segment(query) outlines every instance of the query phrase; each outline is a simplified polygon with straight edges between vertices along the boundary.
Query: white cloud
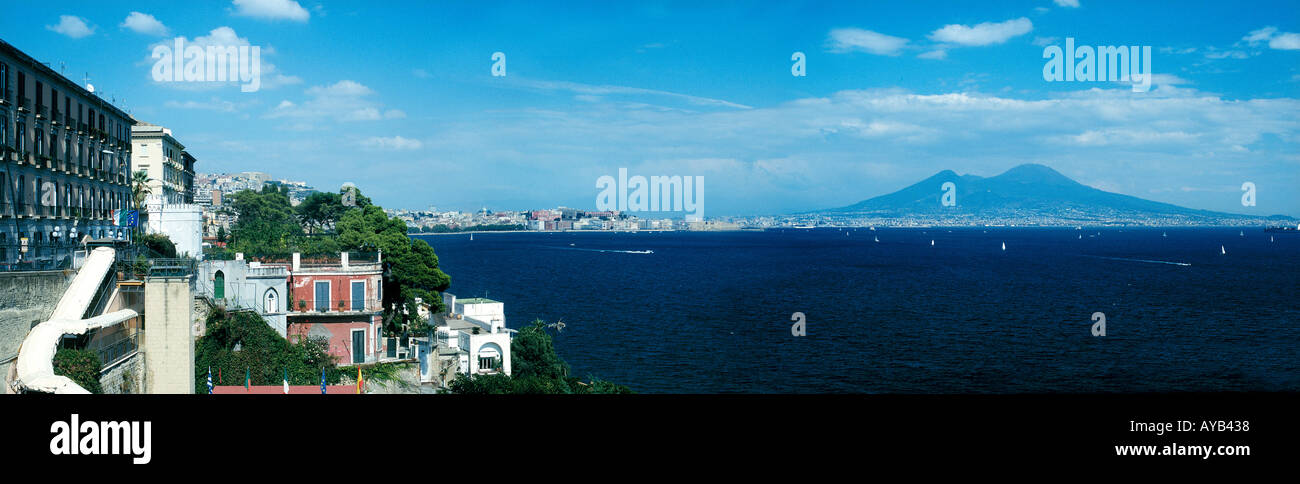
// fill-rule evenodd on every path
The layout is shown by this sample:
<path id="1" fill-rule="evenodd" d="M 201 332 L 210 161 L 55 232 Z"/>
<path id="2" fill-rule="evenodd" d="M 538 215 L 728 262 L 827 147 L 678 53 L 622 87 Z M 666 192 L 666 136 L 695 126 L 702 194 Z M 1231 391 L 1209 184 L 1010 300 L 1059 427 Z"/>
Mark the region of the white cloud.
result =
<path id="1" fill-rule="evenodd" d="M 405 138 L 401 136 L 394 136 L 392 137 L 371 137 L 362 141 L 362 145 L 368 148 L 384 150 L 403 151 L 417 150 L 423 147 L 423 143 L 418 140 Z"/>
<path id="2" fill-rule="evenodd" d="M 236 16 L 243 16 L 271 20 L 288 20 L 300 22 L 307 22 L 311 14 L 295 0 L 233 0 Z"/>
<path id="3" fill-rule="evenodd" d="M 972 27 L 958 24 L 950 24 L 934 31 L 929 36 L 932 40 L 966 46 L 982 46 L 1002 43 L 1013 37 L 1026 34 L 1032 30 L 1033 26 L 1029 19 L 1022 17 L 998 23 L 988 22 L 978 24 Z"/>
<path id="4" fill-rule="evenodd" d="M 175 109 L 187 109 L 206 110 L 222 112 L 236 112 L 243 108 L 252 104 L 251 102 L 237 103 L 223 100 L 213 97 L 206 101 L 196 101 L 192 100 L 184 101 L 168 101 L 164 103 L 164 107 Z"/>
<path id="5" fill-rule="evenodd" d="M 1250 32 L 1242 40 L 1254 46 L 1266 41 L 1269 48 L 1280 50 L 1300 50 L 1300 34 L 1289 32 L 1279 32 L 1276 27 L 1268 26 Z"/>
<path id="6" fill-rule="evenodd" d="M 318 119 L 322 121 L 375 121 L 385 119 L 396 119 L 405 117 L 405 113 L 395 109 L 384 110 L 380 104 L 370 99 L 375 91 L 353 80 L 342 80 L 331 85 L 310 87 L 304 91 L 309 99 L 299 104 L 284 100 L 267 114 L 266 118 L 303 118 Z"/>
<path id="7" fill-rule="evenodd" d="M 896 37 L 868 30 L 853 28 L 838 28 L 830 31 L 828 41 L 831 52 L 843 53 L 848 52 L 866 52 L 879 55 L 897 56 L 903 48 L 907 46 L 909 40 L 904 38 Z"/>
<path id="8" fill-rule="evenodd" d="M 660 98 L 667 98 L 684 101 L 694 106 L 719 107 L 745 109 L 750 109 L 750 106 L 727 101 L 666 91 L 635 87 L 608 85 L 593 85 L 564 81 L 551 81 L 524 80 L 516 81 L 516 85 L 528 88 L 552 91 L 565 91 L 586 97 L 581 99 L 590 101 L 600 99 L 607 96 L 638 96 Z"/>
<path id="9" fill-rule="evenodd" d="M 1056 44 L 1060 41 L 1060 38 L 1054 36 L 1050 37 L 1046 37 L 1036 36 L 1031 43 L 1036 46 L 1043 47 Z"/>
<path id="10" fill-rule="evenodd" d="M 1078 0 L 1053 0 L 1056 5 L 1058 6 L 1070 8 L 1078 8 L 1080 5 Z"/>
<path id="11" fill-rule="evenodd" d="M 271 89 L 284 86 L 302 84 L 301 78 L 280 72 L 275 64 L 269 62 L 268 58 L 275 54 L 275 48 L 268 46 L 260 46 L 261 89 Z M 183 36 L 179 37 L 186 46 L 194 45 L 205 49 L 210 46 L 223 47 L 238 46 L 252 46 L 248 38 L 240 37 L 231 27 L 223 26 L 211 30 L 208 35 L 196 37 L 192 40 Z M 211 90 L 223 87 L 223 83 L 204 82 L 200 83 L 186 82 L 162 82 L 155 85 L 181 90 Z M 149 46 L 148 50 L 151 54 L 154 47 L 159 45 L 171 48 L 174 44 L 174 39 L 167 39 L 155 43 Z M 157 60 L 147 56 L 141 65 L 152 66 Z M 234 85 L 238 83 L 232 81 L 229 85 Z"/>
<path id="12" fill-rule="evenodd" d="M 95 29 L 87 24 L 86 20 L 76 16 L 68 15 L 61 15 L 59 24 L 53 25 L 47 25 L 45 29 L 76 39 L 82 38 L 93 34 Z"/>
<path id="13" fill-rule="evenodd" d="M 1251 32 L 1241 39 L 1253 44 L 1270 39 L 1277 30 L 1277 27 L 1265 27 Z"/>
<path id="14" fill-rule="evenodd" d="M 140 34 L 159 36 L 164 36 L 168 34 L 168 29 L 152 15 L 134 11 L 132 11 L 119 26 L 128 29 Z"/>
<path id="15" fill-rule="evenodd" d="M 1295 50 L 1300 49 L 1300 34 L 1287 32 L 1270 39 L 1269 44 L 1270 48 L 1282 50 Z"/>
<path id="16" fill-rule="evenodd" d="M 946 50 L 942 49 L 936 49 L 918 55 L 917 58 L 941 60 L 945 59 L 947 55 Z"/>

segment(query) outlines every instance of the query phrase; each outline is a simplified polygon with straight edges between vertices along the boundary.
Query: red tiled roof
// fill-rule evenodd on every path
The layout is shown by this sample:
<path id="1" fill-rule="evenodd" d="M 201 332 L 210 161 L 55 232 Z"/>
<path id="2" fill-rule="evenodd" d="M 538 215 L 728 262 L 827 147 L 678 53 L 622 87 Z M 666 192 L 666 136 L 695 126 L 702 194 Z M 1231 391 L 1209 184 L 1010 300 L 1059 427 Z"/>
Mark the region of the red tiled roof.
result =
<path id="1" fill-rule="evenodd" d="M 213 394 L 283 394 L 283 385 L 255 385 L 246 390 L 244 386 L 241 385 L 237 386 L 214 386 L 213 390 Z M 320 394 L 320 385 L 289 385 L 289 394 Z M 327 385 L 327 394 L 356 394 L 356 385 Z"/>

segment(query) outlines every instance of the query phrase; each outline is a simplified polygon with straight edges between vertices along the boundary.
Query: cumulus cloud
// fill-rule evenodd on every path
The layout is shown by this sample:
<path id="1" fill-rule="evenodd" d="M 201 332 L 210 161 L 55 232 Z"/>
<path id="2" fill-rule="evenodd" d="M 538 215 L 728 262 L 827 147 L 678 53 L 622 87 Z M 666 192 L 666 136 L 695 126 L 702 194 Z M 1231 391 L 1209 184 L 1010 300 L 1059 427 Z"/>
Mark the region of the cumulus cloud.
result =
<path id="1" fill-rule="evenodd" d="M 85 19 L 76 16 L 68 15 L 61 15 L 59 24 L 52 25 L 46 25 L 46 29 L 74 39 L 79 39 L 93 34 L 95 28 L 88 25 Z"/>
<path id="2" fill-rule="evenodd" d="M 164 36 L 168 34 L 168 29 L 159 21 L 154 16 L 140 12 L 132 11 L 119 26 L 140 34 L 159 36 Z"/>
<path id="3" fill-rule="evenodd" d="M 929 35 L 930 39 L 941 42 L 965 46 L 983 46 L 1004 43 L 1010 38 L 1026 34 L 1033 29 L 1032 21 L 1024 17 L 996 23 L 990 22 L 981 23 L 974 26 L 969 26 L 957 24 L 950 24 L 934 31 Z"/>
<path id="4" fill-rule="evenodd" d="M 307 22 L 310 16 L 309 12 L 296 1 L 292 0 L 233 0 L 234 9 L 234 15 L 271 20 L 288 20 L 300 22 Z"/>
<path id="5" fill-rule="evenodd" d="M 189 39 L 183 36 L 179 37 L 186 46 L 194 45 L 205 49 L 210 46 L 215 47 L 236 47 L 253 45 L 248 38 L 239 36 L 232 27 L 222 26 L 211 30 L 208 35 Z M 287 75 L 278 70 L 276 65 L 268 61 L 269 57 L 276 55 L 273 47 L 262 45 L 260 49 L 261 89 L 272 89 L 289 85 L 302 84 L 302 79 L 296 76 Z M 155 85 L 181 90 L 209 90 L 222 88 L 223 84 L 208 82 L 197 83 L 191 82 L 162 82 Z M 175 38 L 159 41 L 149 46 L 150 56 L 155 46 L 173 47 Z M 148 56 L 141 64 L 151 67 L 157 60 Z M 239 83 L 231 81 L 228 85 L 236 85 Z"/>
<path id="6" fill-rule="evenodd" d="M 829 50 L 836 53 L 857 52 L 865 52 L 880 55 L 897 56 L 907 45 L 909 40 L 904 38 L 896 37 L 868 30 L 855 28 L 838 28 L 830 31 L 828 41 Z"/>

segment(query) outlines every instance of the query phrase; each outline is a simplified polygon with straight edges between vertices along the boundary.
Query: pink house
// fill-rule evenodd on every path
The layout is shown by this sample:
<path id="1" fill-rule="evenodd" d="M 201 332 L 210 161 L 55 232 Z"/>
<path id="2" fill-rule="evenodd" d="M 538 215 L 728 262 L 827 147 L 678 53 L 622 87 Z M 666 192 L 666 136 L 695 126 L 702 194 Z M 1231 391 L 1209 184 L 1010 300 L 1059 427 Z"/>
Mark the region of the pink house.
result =
<path id="1" fill-rule="evenodd" d="M 289 300 L 286 334 L 291 342 L 306 337 L 323 337 L 329 340 L 329 352 L 337 357 L 340 365 L 373 362 L 383 353 L 382 322 L 382 254 L 358 256 L 356 261 L 346 252 L 335 258 L 303 260 L 299 254 L 293 254 L 288 283 Z"/>

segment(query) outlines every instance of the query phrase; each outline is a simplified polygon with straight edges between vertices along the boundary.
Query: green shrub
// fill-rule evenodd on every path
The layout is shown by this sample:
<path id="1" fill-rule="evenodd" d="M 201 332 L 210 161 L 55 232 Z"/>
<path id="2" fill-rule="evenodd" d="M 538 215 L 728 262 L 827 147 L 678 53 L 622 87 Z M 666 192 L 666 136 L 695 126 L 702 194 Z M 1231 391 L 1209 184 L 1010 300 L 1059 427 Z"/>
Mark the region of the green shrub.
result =
<path id="1" fill-rule="evenodd" d="M 102 363 L 96 353 L 92 351 L 62 348 L 57 351 L 53 360 L 54 374 L 66 376 L 91 393 L 98 394 L 103 393 L 99 380 Z"/>

